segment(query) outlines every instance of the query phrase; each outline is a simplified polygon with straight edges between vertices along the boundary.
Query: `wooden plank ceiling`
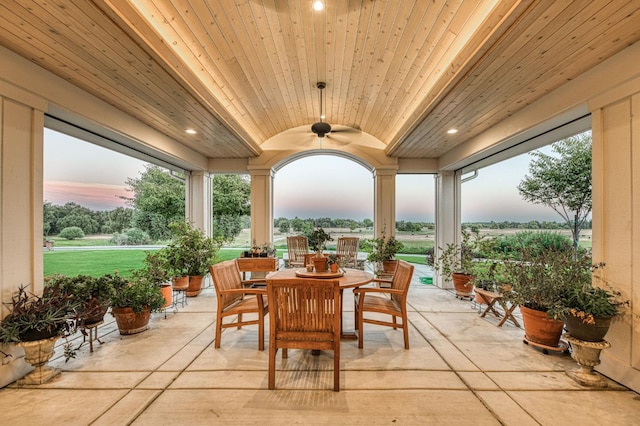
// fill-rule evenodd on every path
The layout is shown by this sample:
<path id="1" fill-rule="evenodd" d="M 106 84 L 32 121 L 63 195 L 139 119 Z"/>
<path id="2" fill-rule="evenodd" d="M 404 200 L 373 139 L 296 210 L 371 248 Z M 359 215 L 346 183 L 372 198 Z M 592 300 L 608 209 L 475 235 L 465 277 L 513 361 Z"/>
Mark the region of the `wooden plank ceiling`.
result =
<path id="1" fill-rule="evenodd" d="M 0 43 L 8 48 L 212 159 L 259 155 L 261 143 L 280 132 L 319 121 L 318 81 L 326 82 L 324 110 L 328 123 L 359 128 L 386 143 L 388 155 L 409 158 L 436 158 L 640 39 L 640 1 L 634 0 L 537 0 L 326 0 L 323 12 L 313 11 L 310 0 L 3 0 L 0 4 Z M 187 127 L 198 130 L 196 137 L 185 134 Z M 450 127 L 461 130 L 455 135 L 445 134 Z"/>

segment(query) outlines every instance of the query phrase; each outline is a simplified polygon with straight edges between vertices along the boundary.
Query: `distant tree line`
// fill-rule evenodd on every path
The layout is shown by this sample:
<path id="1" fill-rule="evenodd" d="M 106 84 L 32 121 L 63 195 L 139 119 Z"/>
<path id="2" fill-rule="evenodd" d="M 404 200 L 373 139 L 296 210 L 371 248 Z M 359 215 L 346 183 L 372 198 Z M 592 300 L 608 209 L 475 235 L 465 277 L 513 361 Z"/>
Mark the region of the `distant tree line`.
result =
<path id="1" fill-rule="evenodd" d="M 358 229 L 373 229 L 373 222 L 370 218 L 359 221 L 348 219 L 316 218 L 309 218 L 303 219 L 296 217 L 292 219 L 281 217 L 274 220 L 274 227 L 282 233 L 294 233 L 307 234 L 313 229 L 318 227 L 335 229 L 338 228 L 348 229 L 352 231 Z M 467 222 L 463 223 L 463 227 L 467 228 L 474 232 L 480 229 L 512 229 L 535 230 L 541 229 L 550 230 L 556 230 L 569 229 L 570 227 L 567 223 L 533 220 L 526 222 L 505 221 L 499 222 L 492 221 L 488 222 Z M 435 231 L 435 223 L 430 222 L 406 221 L 397 221 L 395 228 L 397 232 L 415 233 L 431 231 Z M 582 229 L 591 229 L 591 221 L 585 221 Z"/>
<path id="2" fill-rule="evenodd" d="M 112 243 L 120 245 L 127 244 L 144 244 L 154 241 L 166 241 L 172 236 L 169 223 L 184 221 L 185 215 L 185 185 L 183 176 L 172 174 L 158 166 L 148 165 L 138 178 L 129 178 L 125 181 L 132 193 L 132 197 L 121 197 L 126 201 L 127 207 L 119 207 L 110 211 L 94 211 L 77 203 L 69 202 L 62 206 L 45 202 L 43 212 L 44 236 L 57 235 L 72 239 L 94 234 L 113 234 Z M 247 176 L 239 175 L 214 175 L 212 179 L 212 189 L 213 237 L 229 241 L 236 237 L 244 227 L 249 226 L 250 202 L 250 184 Z"/>

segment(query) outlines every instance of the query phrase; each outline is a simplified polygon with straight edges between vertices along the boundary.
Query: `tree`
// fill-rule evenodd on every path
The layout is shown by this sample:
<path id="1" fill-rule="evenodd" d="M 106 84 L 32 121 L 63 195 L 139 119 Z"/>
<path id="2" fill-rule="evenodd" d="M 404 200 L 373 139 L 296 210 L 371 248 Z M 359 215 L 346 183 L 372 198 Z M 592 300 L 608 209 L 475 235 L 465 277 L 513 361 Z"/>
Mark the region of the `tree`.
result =
<path id="1" fill-rule="evenodd" d="M 249 181 L 247 176 L 231 174 L 218 174 L 213 176 L 212 182 L 213 194 L 213 205 L 212 209 L 213 219 L 213 237 L 217 237 L 227 241 L 233 240 L 241 232 L 243 225 L 242 217 L 250 215 L 250 198 L 251 190 Z"/>
<path id="2" fill-rule="evenodd" d="M 132 221 L 132 225 L 148 233 L 154 241 L 171 238 L 171 233 L 168 227 L 169 223 L 177 221 L 183 221 L 185 216 L 185 186 L 184 182 L 171 176 L 166 170 L 154 165 L 147 165 L 145 170 L 141 173 L 139 178 L 127 178 L 126 183 L 134 194 L 132 198 L 125 198 L 130 206 L 134 207 L 135 211 Z"/>
<path id="3" fill-rule="evenodd" d="M 548 206 L 561 215 L 571 230 L 574 249 L 578 247 L 580 231 L 592 208 L 591 143 L 591 133 L 585 133 L 567 138 L 552 144 L 552 149 L 558 156 L 553 156 L 538 152 L 530 153 L 534 157 L 529 166 L 529 172 L 519 184 L 518 189 L 522 197 L 527 201 Z"/>
<path id="4" fill-rule="evenodd" d="M 108 213 L 108 219 L 105 227 L 109 233 L 121 233 L 127 229 L 131 226 L 131 222 L 133 218 L 134 210 L 130 208 L 119 207 L 109 212 Z"/>

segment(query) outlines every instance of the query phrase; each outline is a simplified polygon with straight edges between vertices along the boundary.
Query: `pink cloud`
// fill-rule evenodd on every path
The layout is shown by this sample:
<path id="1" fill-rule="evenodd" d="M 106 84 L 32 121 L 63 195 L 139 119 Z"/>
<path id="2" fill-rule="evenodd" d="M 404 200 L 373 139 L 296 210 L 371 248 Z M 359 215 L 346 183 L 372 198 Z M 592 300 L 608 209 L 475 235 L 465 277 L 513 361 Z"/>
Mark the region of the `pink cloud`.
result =
<path id="1" fill-rule="evenodd" d="M 95 210 L 112 210 L 118 207 L 126 207 L 125 201 L 118 197 L 123 196 L 131 197 L 132 194 L 124 186 L 93 183 L 83 183 L 63 181 L 49 181 L 44 183 L 44 200 L 55 205 L 62 205 L 68 202 L 74 202 L 90 209 Z"/>

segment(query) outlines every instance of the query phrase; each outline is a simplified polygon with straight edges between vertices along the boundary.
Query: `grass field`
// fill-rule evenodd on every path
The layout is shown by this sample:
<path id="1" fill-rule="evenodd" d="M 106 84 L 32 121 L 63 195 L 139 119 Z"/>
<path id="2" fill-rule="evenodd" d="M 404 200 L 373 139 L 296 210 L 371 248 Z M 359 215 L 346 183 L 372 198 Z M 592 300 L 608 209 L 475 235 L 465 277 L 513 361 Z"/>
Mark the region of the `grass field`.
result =
<path id="1" fill-rule="evenodd" d="M 145 250 L 126 249 L 128 250 L 101 250 L 53 251 L 44 253 L 44 276 L 50 276 L 54 274 L 61 274 L 69 276 L 73 276 L 82 274 L 96 277 L 116 271 L 121 275 L 125 277 L 129 277 L 132 270 L 139 269 L 143 267 L 145 255 Z M 226 260 L 239 257 L 241 250 L 237 249 L 226 249 L 220 251 L 218 255 L 218 260 Z"/>

